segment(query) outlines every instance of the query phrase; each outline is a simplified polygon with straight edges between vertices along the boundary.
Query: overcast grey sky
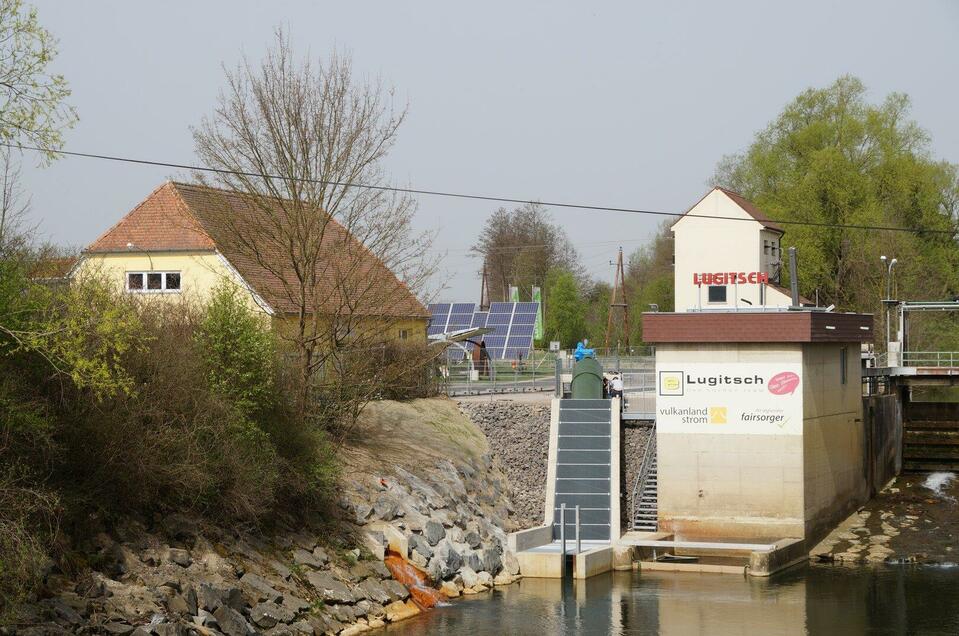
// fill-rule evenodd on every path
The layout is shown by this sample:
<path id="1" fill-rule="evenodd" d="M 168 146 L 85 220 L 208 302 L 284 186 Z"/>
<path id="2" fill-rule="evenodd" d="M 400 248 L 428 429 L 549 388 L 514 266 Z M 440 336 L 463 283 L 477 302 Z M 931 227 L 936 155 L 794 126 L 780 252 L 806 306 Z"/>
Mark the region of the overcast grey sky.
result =
<path id="1" fill-rule="evenodd" d="M 172 1 L 163 2 L 35 0 L 41 22 L 61 40 L 55 68 L 69 79 L 80 121 L 66 136 L 66 149 L 185 163 L 194 161 L 190 127 L 211 111 L 223 77 L 220 63 L 235 64 L 243 49 L 254 59 L 263 53 L 277 24 L 288 27 L 296 50 L 322 56 L 336 46 L 352 51 L 356 71 L 385 77 L 410 104 L 410 114 L 388 166 L 397 181 L 421 188 L 682 212 L 701 196 L 719 158 L 743 148 L 800 90 L 826 85 L 845 72 L 861 77 L 876 102 L 892 90 L 910 94 L 915 118 L 931 134 L 936 157 L 959 163 L 959 1 L 941 1 L 665 2 L 460 2 Z M 74 158 L 40 169 L 27 155 L 23 172 L 42 231 L 56 242 L 83 246 L 105 230 L 175 171 Z M 478 262 L 467 251 L 494 204 L 420 196 L 417 226 L 440 231 L 435 249 L 445 251 L 446 300 L 478 301 Z M 554 210 L 554 218 L 567 228 L 592 275 L 609 280 L 617 244 L 629 253 L 650 237 L 660 219 L 626 214 Z"/>

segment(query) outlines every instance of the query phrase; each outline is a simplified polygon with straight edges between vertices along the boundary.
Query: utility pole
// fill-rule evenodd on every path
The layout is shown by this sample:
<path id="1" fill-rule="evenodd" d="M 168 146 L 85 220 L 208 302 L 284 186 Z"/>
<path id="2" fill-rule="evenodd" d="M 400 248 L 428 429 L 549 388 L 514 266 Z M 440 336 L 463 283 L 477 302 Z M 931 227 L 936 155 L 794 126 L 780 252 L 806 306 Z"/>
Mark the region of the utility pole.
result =
<path id="1" fill-rule="evenodd" d="M 481 286 L 480 307 L 480 311 L 488 311 L 490 306 L 489 295 L 489 287 L 486 260 L 483 265 Z"/>
<path id="2" fill-rule="evenodd" d="M 625 284 L 625 280 L 622 248 L 620 247 L 618 253 L 614 278 L 614 284 L 610 301 L 604 348 L 608 351 L 610 344 L 610 336 L 613 328 L 614 312 L 617 309 L 622 309 L 623 340 L 626 347 L 629 348 L 629 312 Z M 617 301 L 621 295 L 621 302 Z"/>

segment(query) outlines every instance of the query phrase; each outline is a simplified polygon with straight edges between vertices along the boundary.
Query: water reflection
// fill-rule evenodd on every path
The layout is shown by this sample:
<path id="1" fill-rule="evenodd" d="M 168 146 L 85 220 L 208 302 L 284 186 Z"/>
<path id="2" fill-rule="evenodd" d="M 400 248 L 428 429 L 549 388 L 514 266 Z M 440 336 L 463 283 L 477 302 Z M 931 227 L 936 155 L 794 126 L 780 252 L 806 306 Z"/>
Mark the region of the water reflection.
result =
<path id="1" fill-rule="evenodd" d="M 484 595 L 469 597 L 389 628 L 391 634 L 625 634 L 709 634 L 720 636 L 731 634 L 778 634 L 959 633 L 959 569 L 923 567 L 870 569 L 817 566 L 791 571 L 770 579 L 715 575 L 652 573 L 612 573 L 563 585 L 557 580 L 529 579 Z"/>

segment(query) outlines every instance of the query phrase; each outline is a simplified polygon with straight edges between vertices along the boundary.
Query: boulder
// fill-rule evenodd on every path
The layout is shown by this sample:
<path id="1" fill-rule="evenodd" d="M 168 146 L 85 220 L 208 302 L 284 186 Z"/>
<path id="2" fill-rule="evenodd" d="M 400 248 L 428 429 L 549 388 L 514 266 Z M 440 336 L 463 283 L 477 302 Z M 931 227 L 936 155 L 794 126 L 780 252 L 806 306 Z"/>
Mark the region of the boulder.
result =
<path id="1" fill-rule="evenodd" d="M 355 600 L 354 596 L 343 582 L 337 580 L 328 572 L 314 572 L 307 573 L 307 579 L 312 586 L 316 589 L 318 595 L 325 601 L 329 603 L 353 603 Z"/>
<path id="2" fill-rule="evenodd" d="M 327 608 L 333 618 L 342 623 L 351 623 L 355 621 L 356 617 L 352 609 L 349 605 L 334 605 Z"/>
<path id="3" fill-rule="evenodd" d="M 446 597 L 451 598 L 457 598 L 460 594 L 460 589 L 451 581 L 443 581 L 440 586 L 440 590 Z"/>
<path id="4" fill-rule="evenodd" d="M 417 552 L 427 559 L 433 556 L 433 550 L 429 542 L 423 537 L 419 535 L 411 535 L 409 539 L 410 553 Z"/>
<path id="5" fill-rule="evenodd" d="M 479 581 L 477 574 L 472 568 L 467 566 L 460 569 L 459 574 L 462 580 L 463 587 L 468 588 L 474 587 Z"/>
<path id="6" fill-rule="evenodd" d="M 354 515 L 354 518 L 357 524 L 362 525 L 366 523 L 373 511 L 372 507 L 364 503 L 357 503 L 352 507 Z"/>
<path id="7" fill-rule="evenodd" d="M 502 568 L 502 561 L 499 550 L 494 548 L 490 548 L 482 550 L 483 569 L 493 575 L 497 574 Z"/>
<path id="8" fill-rule="evenodd" d="M 481 544 L 481 538 L 477 532 L 473 531 L 468 531 L 465 535 L 463 540 L 470 548 L 475 549 L 479 548 Z"/>
<path id="9" fill-rule="evenodd" d="M 464 560 L 467 566 L 476 571 L 483 570 L 484 566 L 481 553 L 474 551 L 470 551 L 464 555 Z"/>
<path id="10" fill-rule="evenodd" d="M 295 616 L 294 612 L 287 608 L 283 607 L 271 602 L 263 602 L 256 605 L 250 610 L 250 619 L 259 627 L 266 629 L 272 628 L 279 623 L 288 623 L 292 622 Z"/>
<path id="11" fill-rule="evenodd" d="M 221 632 L 227 636 L 248 636 L 253 630 L 240 613 L 224 604 L 214 612 L 214 616 Z"/>
<path id="12" fill-rule="evenodd" d="M 493 586 L 493 577 L 488 571 L 484 571 L 477 574 L 478 584 L 484 586 L 488 588 Z"/>
<path id="13" fill-rule="evenodd" d="M 401 583 L 392 579 L 381 581 L 381 586 L 389 596 L 391 600 L 404 600 L 410 597 L 409 590 Z"/>
<path id="14" fill-rule="evenodd" d="M 374 516 L 378 519 L 385 521 L 390 521 L 396 518 L 399 511 L 399 504 L 392 496 L 386 493 L 381 493 L 374 502 L 373 507 Z"/>
<path id="15" fill-rule="evenodd" d="M 200 608 L 197 613 L 193 618 L 193 623 L 198 626 L 212 628 L 218 628 L 215 616 L 211 613 Z"/>
<path id="16" fill-rule="evenodd" d="M 386 579 L 392 577 L 391 573 L 385 564 L 381 561 L 370 561 L 370 567 L 374 574 L 381 579 Z"/>
<path id="17" fill-rule="evenodd" d="M 103 625 L 102 628 L 106 633 L 122 636 L 126 636 L 130 634 L 135 630 L 134 626 L 118 621 L 112 621 L 114 622 L 109 622 Z"/>
<path id="18" fill-rule="evenodd" d="M 321 565 L 325 565 L 329 560 L 328 556 L 324 549 L 320 547 L 316 547 L 313 551 L 312 554 Z"/>
<path id="19" fill-rule="evenodd" d="M 271 586 L 267 580 L 261 576 L 251 572 L 247 572 L 240 578 L 240 583 L 256 601 L 270 601 L 278 603 L 283 600 L 283 594 Z"/>
<path id="20" fill-rule="evenodd" d="M 503 565 L 504 569 L 509 575 L 514 576 L 520 573 L 520 566 L 516 556 L 512 551 L 507 551 L 503 556 Z"/>
<path id="21" fill-rule="evenodd" d="M 420 613 L 419 608 L 411 601 L 404 602 L 402 601 L 396 601 L 385 608 L 387 621 L 396 622 Z"/>
<path id="22" fill-rule="evenodd" d="M 434 558 L 437 559 L 442 569 L 441 579 L 447 579 L 454 575 L 463 565 L 463 560 L 461 555 L 456 550 L 448 540 L 443 540 L 437 547 Z"/>
<path id="23" fill-rule="evenodd" d="M 310 605 L 307 601 L 291 594 L 284 594 L 284 598 L 282 603 L 283 607 L 287 608 L 295 613 L 298 613 L 309 609 Z"/>
<path id="24" fill-rule="evenodd" d="M 382 604 L 386 604 L 395 599 L 389 594 L 381 583 L 369 577 L 358 585 L 369 600 Z"/>
<path id="25" fill-rule="evenodd" d="M 442 523 L 431 518 L 424 526 L 423 530 L 423 534 L 427 542 L 432 546 L 436 546 L 446 535 L 446 531 Z"/>
<path id="26" fill-rule="evenodd" d="M 187 550 L 174 548 L 169 548 L 167 555 L 169 562 L 185 568 L 190 566 L 192 563 L 192 558 Z"/>
<path id="27" fill-rule="evenodd" d="M 292 557 L 294 564 L 307 567 L 318 570 L 322 568 L 323 564 L 313 553 L 301 548 L 296 548 L 293 552 Z"/>

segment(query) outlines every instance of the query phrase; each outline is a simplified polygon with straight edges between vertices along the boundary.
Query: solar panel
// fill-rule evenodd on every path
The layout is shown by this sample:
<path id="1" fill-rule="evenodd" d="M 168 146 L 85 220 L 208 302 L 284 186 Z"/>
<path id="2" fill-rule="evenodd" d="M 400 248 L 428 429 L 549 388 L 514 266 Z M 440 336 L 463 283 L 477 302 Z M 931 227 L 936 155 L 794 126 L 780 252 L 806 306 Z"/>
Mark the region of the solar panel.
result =
<path id="1" fill-rule="evenodd" d="M 492 359 L 513 359 L 529 357 L 533 344 L 534 327 L 539 304 L 535 302 L 499 302 L 491 304 L 489 312 L 476 311 L 476 303 L 435 303 L 430 305 L 431 319 L 427 333 L 433 335 L 471 328 L 488 328 L 492 331 L 483 337 L 489 354 Z M 475 347 L 472 343 L 464 343 L 467 348 L 471 350 Z"/>

